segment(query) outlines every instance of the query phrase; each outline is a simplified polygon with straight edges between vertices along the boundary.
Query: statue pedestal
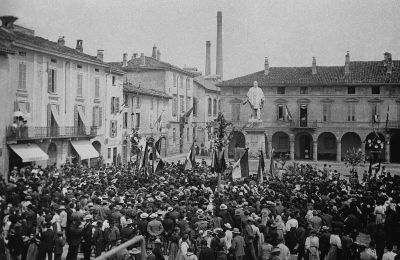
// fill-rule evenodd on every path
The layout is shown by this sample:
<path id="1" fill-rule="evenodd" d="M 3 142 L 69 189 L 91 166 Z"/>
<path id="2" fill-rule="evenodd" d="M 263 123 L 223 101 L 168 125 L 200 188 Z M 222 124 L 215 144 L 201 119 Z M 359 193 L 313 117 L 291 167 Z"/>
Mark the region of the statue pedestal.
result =
<path id="1" fill-rule="evenodd" d="M 246 134 L 246 145 L 249 149 L 249 158 L 258 158 L 261 149 L 264 153 L 264 157 L 265 155 L 265 135 L 263 130 L 256 128 L 249 128 L 245 130 Z M 262 121 L 258 121 L 256 122 L 260 122 Z"/>

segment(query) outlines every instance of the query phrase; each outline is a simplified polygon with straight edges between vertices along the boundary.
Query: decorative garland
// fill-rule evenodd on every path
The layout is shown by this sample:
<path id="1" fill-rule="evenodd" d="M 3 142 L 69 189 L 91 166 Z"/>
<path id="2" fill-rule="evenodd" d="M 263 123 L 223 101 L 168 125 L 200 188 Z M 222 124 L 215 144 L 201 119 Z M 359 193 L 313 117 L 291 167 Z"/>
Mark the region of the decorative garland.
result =
<path id="1" fill-rule="evenodd" d="M 384 142 L 377 133 L 373 138 L 371 138 L 367 139 L 367 147 L 373 151 L 375 151 L 379 152 L 383 150 L 384 146 Z"/>

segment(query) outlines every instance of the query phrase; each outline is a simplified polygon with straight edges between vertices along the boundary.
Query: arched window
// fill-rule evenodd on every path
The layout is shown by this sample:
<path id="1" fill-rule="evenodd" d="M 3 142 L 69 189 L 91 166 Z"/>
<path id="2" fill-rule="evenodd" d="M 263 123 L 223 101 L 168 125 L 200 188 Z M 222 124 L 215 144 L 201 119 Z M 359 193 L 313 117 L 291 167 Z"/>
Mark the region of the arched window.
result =
<path id="1" fill-rule="evenodd" d="M 213 116 L 216 116 L 217 114 L 217 99 L 214 99 L 213 104 Z"/>

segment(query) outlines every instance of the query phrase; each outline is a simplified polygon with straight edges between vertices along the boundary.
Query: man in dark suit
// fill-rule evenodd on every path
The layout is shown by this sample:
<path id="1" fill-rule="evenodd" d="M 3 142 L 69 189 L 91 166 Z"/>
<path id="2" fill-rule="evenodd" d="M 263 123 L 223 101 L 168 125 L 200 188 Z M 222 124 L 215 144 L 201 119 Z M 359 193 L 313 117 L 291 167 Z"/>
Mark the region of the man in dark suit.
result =
<path id="1" fill-rule="evenodd" d="M 92 215 L 88 215 L 84 217 L 85 223 L 82 230 L 82 236 L 81 247 L 84 255 L 84 259 L 86 260 L 90 260 L 91 251 L 92 245 Z"/>
<path id="2" fill-rule="evenodd" d="M 53 256 L 53 251 L 55 244 L 56 233 L 54 231 L 51 227 L 52 226 L 50 222 L 46 222 L 46 227 L 43 231 L 41 235 L 40 248 L 40 259 L 45 259 L 47 253 L 48 260 L 52 260 Z"/>
<path id="3" fill-rule="evenodd" d="M 82 235 L 82 229 L 80 226 L 80 222 L 76 220 L 74 220 L 70 228 L 69 236 L 70 234 L 69 242 L 70 240 L 67 257 L 66 259 L 69 260 L 75 260 L 77 259 L 79 244 L 80 246 Z"/>

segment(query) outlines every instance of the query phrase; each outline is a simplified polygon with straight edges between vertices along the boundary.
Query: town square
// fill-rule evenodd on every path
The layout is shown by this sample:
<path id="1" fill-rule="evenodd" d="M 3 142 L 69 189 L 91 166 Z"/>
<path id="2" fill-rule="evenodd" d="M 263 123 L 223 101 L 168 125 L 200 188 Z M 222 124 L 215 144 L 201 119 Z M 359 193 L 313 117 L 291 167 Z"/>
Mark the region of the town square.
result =
<path id="1" fill-rule="evenodd" d="M 400 58 L 400 6 L 396 0 L 303 0 L 231 0 L 97 0 L 0 0 L 0 260 L 91 260 L 277 260 L 302 259 L 307 260 L 400 259 Z"/>

